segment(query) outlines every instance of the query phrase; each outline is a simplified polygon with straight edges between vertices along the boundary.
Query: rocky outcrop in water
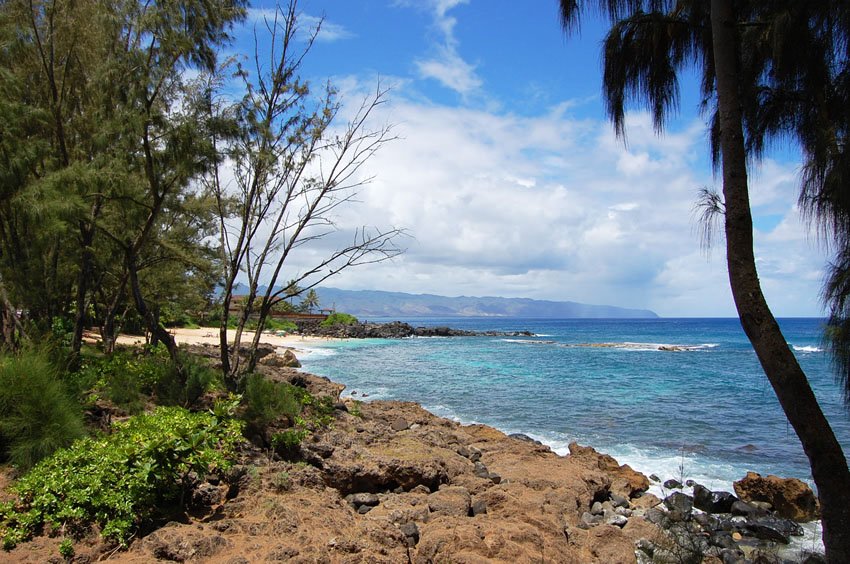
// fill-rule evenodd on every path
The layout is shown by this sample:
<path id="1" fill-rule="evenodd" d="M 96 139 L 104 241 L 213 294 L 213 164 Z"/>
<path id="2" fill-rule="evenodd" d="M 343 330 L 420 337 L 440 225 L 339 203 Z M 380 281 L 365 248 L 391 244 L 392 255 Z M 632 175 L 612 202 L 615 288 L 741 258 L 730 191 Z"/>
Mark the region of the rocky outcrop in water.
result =
<path id="1" fill-rule="evenodd" d="M 756 562 L 789 562 L 776 555 L 796 537 L 803 536 L 803 529 L 798 523 L 770 510 L 768 504 L 756 501 L 748 503 L 739 499 L 729 492 L 713 491 L 694 483 L 694 496 L 676 490 L 666 497 L 661 504 L 642 513 L 644 517 L 662 528 L 664 535 L 638 543 L 638 547 L 643 554 L 638 559 L 643 562 L 666 562 L 705 561 L 741 564 Z M 818 554 L 798 554 L 796 550 L 791 561 L 814 563 L 823 562 Z"/>
<path id="2" fill-rule="evenodd" d="M 372 338 L 395 339 L 415 337 L 477 337 L 481 336 L 498 337 L 531 337 L 535 335 L 528 331 L 473 331 L 450 328 L 446 326 L 438 327 L 415 327 L 405 322 L 395 321 L 387 323 L 379 323 L 361 322 L 350 325 L 335 325 L 324 328 L 317 320 L 306 320 L 297 322 L 299 332 L 306 335 L 341 338 Z"/>
<path id="3" fill-rule="evenodd" d="M 769 503 L 780 517 L 800 522 L 806 522 L 818 519 L 819 510 L 817 500 L 811 488 L 799 479 L 793 478 L 782 478 L 772 475 L 764 477 L 754 472 L 748 472 L 745 478 L 733 484 L 735 492 L 742 500 L 750 502 L 764 502 Z"/>

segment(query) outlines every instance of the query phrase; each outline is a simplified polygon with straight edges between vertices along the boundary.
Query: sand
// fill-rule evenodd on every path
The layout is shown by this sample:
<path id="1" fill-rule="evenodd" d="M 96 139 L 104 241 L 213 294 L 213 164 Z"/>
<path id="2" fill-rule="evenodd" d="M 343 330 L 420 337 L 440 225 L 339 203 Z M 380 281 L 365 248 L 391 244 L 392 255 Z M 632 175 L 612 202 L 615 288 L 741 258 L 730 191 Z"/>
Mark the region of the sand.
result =
<path id="1" fill-rule="evenodd" d="M 289 348 L 296 352 L 305 352 L 332 341 L 339 341 L 343 339 L 289 334 L 281 336 L 266 331 L 261 338 L 261 342 L 278 348 Z M 196 329 L 174 328 L 169 330 L 174 337 L 178 345 L 201 345 L 206 344 L 219 345 L 219 328 L 202 328 Z M 120 335 L 117 340 L 117 344 L 130 345 L 141 345 L 145 343 L 144 336 Z M 254 332 L 247 331 L 242 334 L 242 345 L 249 345 L 254 337 Z M 235 331 L 229 329 L 228 336 L 232 344 Z"/>

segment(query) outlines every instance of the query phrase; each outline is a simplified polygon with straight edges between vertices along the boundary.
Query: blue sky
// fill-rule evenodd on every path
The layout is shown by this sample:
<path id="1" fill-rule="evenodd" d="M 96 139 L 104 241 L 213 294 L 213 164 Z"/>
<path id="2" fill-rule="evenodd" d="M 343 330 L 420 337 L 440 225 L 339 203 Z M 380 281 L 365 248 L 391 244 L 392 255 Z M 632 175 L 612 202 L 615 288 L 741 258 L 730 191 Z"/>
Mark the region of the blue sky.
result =
<path id="1" fill-rule="evenodd" d="M 699 98 L 692 75 L 683 77 L 681 110 L 662 137 L 654 135 L 649 117 L 639 106 L 627 115 L 627 144 L 615 138 L 600 96 L 601 74 L 599 49 L 606 23 L 586 17 L 579 34 L 566 38 L 559 26 L 556 1 L 450 0 L 301 0 L 302 23 L 324 16 L 323 30 L 304 64 L 303 75 L 316 87 L 331 79 L 345 104 L 354 107 L 379 83 L 392 89 L 374 123 L 391 123 L 399 139 L 383 147 L 362 173 L 374 179 L 358 193 L 357 203 L 339 211 L 336 225 L 347 231 L 365 225 L 404 227 L 410 234 L 404 255 L 389 262 L 344 272 L 329 283 L 337 287 L 454 295 L 491 295 L 575 301 L 652 309 L 664 316 L 733 316 L 735 312 L 728 288 L 722 239 L 718 238 L 710 252 L 703 251 L 694 207 L 700 187 L 720 188 L 709 167 L 705 125 L 697 110 Z M 821 315 L 818 297 L 826 254 L 801 222 L 795 206 L 798 165 L 793 147 L 784 149 L 752 168 L 752 200 L 756 222 L 756 253 L 765 292 L 777 316 Z M 233 48 L 239 53 L 253 52 L 251 29 L 274 4 L 258 3 Z M 311 257 L 308 252 L 300 258 L 306 267 Z"/>

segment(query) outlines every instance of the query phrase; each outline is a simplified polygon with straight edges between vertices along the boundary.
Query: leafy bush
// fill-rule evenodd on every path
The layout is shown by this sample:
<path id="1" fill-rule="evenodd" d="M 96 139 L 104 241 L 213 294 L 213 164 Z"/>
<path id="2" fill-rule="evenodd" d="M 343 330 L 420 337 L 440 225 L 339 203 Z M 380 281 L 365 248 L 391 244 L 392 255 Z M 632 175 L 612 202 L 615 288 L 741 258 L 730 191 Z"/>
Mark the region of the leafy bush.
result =
<path id="1" fill-rule="evenodd" d="M 80 371 L 68 376 L 81 400 L 92 399 L 89 393 L 102 394 L 111 401 L 131 413 L 138 413 L 143 405 L 141 394 L 154 395 L 158 404 L 190 407 L 207 391 L 220 385 L 220 375 L 205 364 L 199 357 L 184 354 L 180 359 L 180 369 L 171 361 L 164 346 L 159 346 L 140 354 L 130 351 L 118 351 L 108 357 L 86 359 Z"/>
<path id="2" fill-rule="evenodd" d="M 337 325 L 354 325 L 359 322 L 357 318 L 349 314 L 343 313 L 333 313 L 319 324 L 323 327 L 329 327 Z"/>
<path id="3" fill-rule="evenodd" d="M 102 535 L 124 544 L 136 529 L 155 514 L 157 506 L 180 499 L 188 486 L 190 473 L 202 474 L 229 469 L 241 438 L 242 424 L 225 413 L 231 413 L 237 402 L 231 401 L 226 407 L 217 406 L 215 413 L 193 413 L 178 407 L 162 407 L 150 414 L 139 415 L 116 425 L 112 434 L 95 438 L 86 438 L 44 460 L 18 481 L 14 488 L 18 500 L 0 505 L 0 531 L 7 549 L 28 538 L 44 525 L 77 529 L 96 522 L 101 528 Z"/>
<path id="4" fill-rule="evenodd" d="M 200 358 L 190 355 L 181 355 L 179 368 L 173 363 L 169 361 L 167 368 L 155 385 L 155 392 L 158 403 L 162 405 L 178 405 L 186 407 L 193 406 L 205 392 L 216 387 L 221 387 L 221 374 L 212 369 Z"/>
<path id="5" fill-rule="evenodd" d="M 281 454 L 287 454 L 293 451 L 309 434 L 308 430 L 300 426 L 294 428 L 286 429 L 273 435 L 271 439 L 271 444 L 275 451 Z"/>
<path id="6" fill-rule="evenodd" d="M 140 393 L 151 394 L 159 381 L 165 377 L 170 365 L 170 359 L 164 345 L 146 349 L 142 354 L 129 350 L 118 350 L 109 356 L 86 358 L 80 370 L 69 375 L 72 386 L 82 399 L 91 391 L 104 392 L 109 399 L 117 404 L 121 403 L 119 388 L 122 382 L 130 382 Z M 111 388 L 118 393 L 115 398 L 110 396 Z M 119 381 L 113 385 L 114 380 Z"/>
<path id="7" fill-rule="evenodd" d="M 305 398 L 309 396 L 305 390 L 284 382 L 275 382 L 268 380 L 260 374 L 250 374 L 243 381 L 244 388 L 242 398 L 244 409 L 242 416 L 247 425 L 247 430 L 252 433 L 263 434 L 270 423 L 285 416 L 290 422 L 301 413 Z"/>
<path id="8" fill-rule="evenodd" d="M 0 358 L 0 433 L 5 453 L 14 465 L 21 469 L 29 469 L 41 459 L 68 445 L 85 434 L 80 406 L 66 389 L 59 376 L 59 371 L 50 361 L 48 351 L 31 349 L 22 352 L 18 355 Z"/>
<path id="9" fill-rule="evenodd" d="M 265 331 L 273 331 L 296 332 L 298 329 L 297 325 L 292 321 L 288 320 L 279 320 L 271 318 L 267 320 L 265 327 Z"/>

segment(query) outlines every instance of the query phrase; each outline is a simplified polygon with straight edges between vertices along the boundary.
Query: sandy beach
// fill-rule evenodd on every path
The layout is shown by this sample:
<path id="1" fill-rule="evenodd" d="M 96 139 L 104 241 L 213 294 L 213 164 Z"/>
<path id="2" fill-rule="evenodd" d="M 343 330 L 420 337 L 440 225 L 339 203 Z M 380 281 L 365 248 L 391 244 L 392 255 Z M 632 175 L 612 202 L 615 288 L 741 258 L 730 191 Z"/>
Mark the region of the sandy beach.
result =
<path id="1" fill-rule="evenodd" d="M 295 353 L 304 352 L 318 345 L 341 339 L 325 337 L 305 336 L 292 334 L 280 335 L 265 331 L 261 338 L 261 342 L 278 348 L 291 348 Z M 196 329 L 174 328 L 169 330 L 179 345 L 202 345 L 206 344 L 219 345 L 219 337 L 218 328 L 209 327 Z M 117 340 L 118 344 L 127 345 L 139 345 L 144 344 L 145 340 L 144 336 L 126 335 L 120 335 Z M 247 331 L 242 334 L 242 344 L 249 344 L 254 337 L 254 332 Z M 229 329 L 228 336 L 232 344 L 235 331 Z"/>

